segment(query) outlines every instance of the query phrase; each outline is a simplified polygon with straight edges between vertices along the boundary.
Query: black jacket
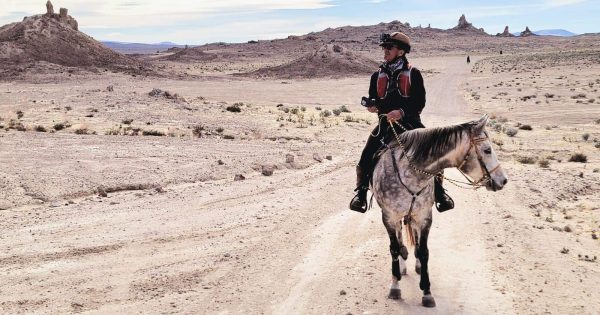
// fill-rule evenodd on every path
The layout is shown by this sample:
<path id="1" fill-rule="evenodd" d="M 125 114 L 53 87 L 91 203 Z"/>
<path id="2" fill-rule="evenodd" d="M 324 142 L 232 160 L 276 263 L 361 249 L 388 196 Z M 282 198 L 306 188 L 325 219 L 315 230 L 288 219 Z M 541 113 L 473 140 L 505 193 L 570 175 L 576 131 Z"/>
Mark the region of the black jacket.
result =
<path id="1" fill-rule="evenodd" d="M 424 127 L 421 122 L 420 115 L 426 103 L 426 93 L 421 73 L 417 68 L 413 67 L 410 76 L 411 83 L 410 90 L 410 96 L 407 98 L 401 96 L 399 91 L 396 89 L 392 92 L 388 93 L 384 99 L 379 99 L 377 92 L 377 82 L 380 71 L 376 71 L 371 77 L 369 89 L 369 98 L 379 100 L 376 105 L 380 114 L 386 114 L 393 110 L 400 109 L 404 111 L 405 116 L 403 119 L 403 124 L 410 129 Z"/>

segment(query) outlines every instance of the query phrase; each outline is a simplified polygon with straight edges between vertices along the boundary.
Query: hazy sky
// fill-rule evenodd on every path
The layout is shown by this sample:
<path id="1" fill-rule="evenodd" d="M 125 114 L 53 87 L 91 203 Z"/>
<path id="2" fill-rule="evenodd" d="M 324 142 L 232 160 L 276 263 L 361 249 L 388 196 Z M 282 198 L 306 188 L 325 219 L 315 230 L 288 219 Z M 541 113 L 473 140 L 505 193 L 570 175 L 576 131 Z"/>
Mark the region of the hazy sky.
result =
<path id="1" fill-rule="evenodd" d="M 151 43 L 170 41 L 182 44 L 200 44 L 220 41 L 229 42 L 244 42 L 249 40 L 283 38 L 289 35 L 299 35 L 322 30 L 328 27 L 369 25 L 396 20 L 409 23 L 413 26 L 422 25 L 445 29 L 455 26 L 461 14 L 465 14 L 468 21 L 478 28 L 482 26 L 489 35 L 501 32 L 507 24 L 512 32 L 522 31 L 527 26 L 534 30 L 562 28 L 575 33 L 600 32 L 600 0 L 542 0 L 526 1 L 518 0 L 488 1 L 463 0 L 447 1 L 425 0 L 396 1 L 390 0 L 175 0 L 55 0 L 53 2 L 56 13 L 61 6 L 69 9 L 69 14 L 78 20 L 81 31 L 99 40 Z M 0 0 L 0 25 L 20 21 L 25 16 L 44 13 L 46 0 Z"/>

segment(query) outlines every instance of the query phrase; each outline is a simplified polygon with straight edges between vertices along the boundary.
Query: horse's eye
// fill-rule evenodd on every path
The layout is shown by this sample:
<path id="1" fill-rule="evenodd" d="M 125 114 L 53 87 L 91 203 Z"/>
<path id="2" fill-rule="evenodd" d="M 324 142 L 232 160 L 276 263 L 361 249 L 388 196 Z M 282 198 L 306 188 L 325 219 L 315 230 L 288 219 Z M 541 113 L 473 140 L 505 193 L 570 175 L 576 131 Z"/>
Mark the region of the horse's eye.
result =
<path id="1" fill-rule="evenodd" d="M 484 150 L 484 153 L 489 155 L 489 154 L 493 153 L 492 152 L 491 148 L 488 148 Z"/>

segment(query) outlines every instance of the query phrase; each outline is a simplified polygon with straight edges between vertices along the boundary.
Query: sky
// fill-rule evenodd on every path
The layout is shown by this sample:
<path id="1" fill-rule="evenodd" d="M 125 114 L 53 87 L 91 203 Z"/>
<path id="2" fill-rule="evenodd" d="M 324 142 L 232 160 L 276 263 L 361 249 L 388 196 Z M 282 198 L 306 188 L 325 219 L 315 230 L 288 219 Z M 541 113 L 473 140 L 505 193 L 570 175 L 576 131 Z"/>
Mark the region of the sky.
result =
<path id="1" fill-rule="evenodd" d="M 600 32 L 600 0 L 540 0 L 526 1 L 518 0 L 488 1 L 462 0 L 449 1 L 423 0 L 400 1 L 392 0 L 167 0 L 53 0 L 55 12 L 61 7 L 69 8 L 69 13 L 78 21 L 80 30 L 98 40 L 144 43 L 174 42 L 180 44 L 202 44 L 216 42 L 242 42 L 257 40 L 284 38 L 290 35 L 301 35 L 314 31 L 320 31 L 329 27 L 370 25 L 397 20 L 408 23 L 412 26 L 428 26 L 444 29 L 455 27 L 459 18 L 464 13 L 468 22 L 492 35 L 503 31 L 507 25 L 511 32 L 521 32 L 527 25 L 533 31 L 545 29 L 563 29 L 579 34 Z M 23 17 L 46 12 L 45 0 L 0 0 L 0 25 L 21 21 Z"/>

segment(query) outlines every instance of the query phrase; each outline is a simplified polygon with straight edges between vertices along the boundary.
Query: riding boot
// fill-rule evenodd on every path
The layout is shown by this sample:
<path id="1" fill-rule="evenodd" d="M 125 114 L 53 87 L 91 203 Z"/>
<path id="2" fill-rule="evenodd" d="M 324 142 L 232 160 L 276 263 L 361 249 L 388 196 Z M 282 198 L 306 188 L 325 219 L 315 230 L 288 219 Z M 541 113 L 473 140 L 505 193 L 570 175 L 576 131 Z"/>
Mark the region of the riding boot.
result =
<path id="1" fill-rule="evenodd" d="M 351 210 L 363 213 L 367 212 L 367 200 L 368 182 L 368 178 L 360 166 L 356 166 L 357 180 L 357 188 L 354 190 L 358 193 L 352 198 L 349 207 Z"/>
<path id="2" fill-rule="evenodd" d="M 454 202 L 452 198 L 448 195 L 442 185 L 442 178 L 436 176 L 434 180 L 434 188 L 435 202 L 436 208 L 439 212 L 443 212 L 454 208 Z"/>

